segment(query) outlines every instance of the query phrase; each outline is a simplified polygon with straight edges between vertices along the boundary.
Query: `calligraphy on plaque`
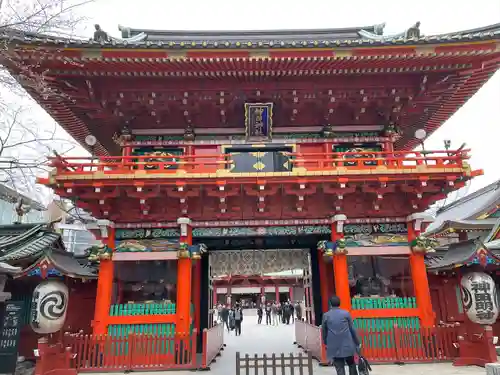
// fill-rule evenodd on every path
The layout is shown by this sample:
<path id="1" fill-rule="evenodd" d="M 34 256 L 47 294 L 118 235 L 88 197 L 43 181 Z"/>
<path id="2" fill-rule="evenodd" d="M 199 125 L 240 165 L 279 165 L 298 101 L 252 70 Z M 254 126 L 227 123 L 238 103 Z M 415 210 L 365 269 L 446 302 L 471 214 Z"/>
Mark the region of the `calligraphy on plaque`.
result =
<path id="1" fill-rule="evenodd" d="M 0 374 L 14 374 L 16 366 L 18 349 L 20 334 L 23 312 L 24 314 L 24 301 L 14 301 L 5 303 L 4 317 L 1 325 L 0 338 Z"/>
<path id="2" fill-rule="evenodd" d="M 273 103 L 245 103 L 245 130 L 247 139 L 254 139 L 263 140 L 270 139 L 272 135 L 272 119 Z"/>

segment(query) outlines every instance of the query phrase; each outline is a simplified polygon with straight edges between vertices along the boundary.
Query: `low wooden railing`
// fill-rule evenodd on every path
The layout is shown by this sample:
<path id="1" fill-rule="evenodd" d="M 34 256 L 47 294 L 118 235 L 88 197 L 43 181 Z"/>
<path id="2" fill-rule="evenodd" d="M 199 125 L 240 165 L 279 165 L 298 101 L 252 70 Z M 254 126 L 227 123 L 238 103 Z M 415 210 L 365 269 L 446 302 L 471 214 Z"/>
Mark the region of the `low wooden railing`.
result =
<path id="1" fill-rule="evenodd" d="M 197 367 L 196 358 L 196 331 L 191 335 L 180 335 L 175 337 L 163 335 L 142 335 L 130 334 L 126 336 L 94 335 L 66 334 L 64 338 L 64 346 L 69 347 L 74 355 L 73 366 L 78 372 L 98 372 L 131 371 L 187 369 L 193 369 Z"/>
<path id="2" fill-rule="evenodd" d="M 380 332 L 361 330 L 357 330 L 362 346 L 362 352 L 364 356 L 374 362 L 389 363 L 426 362 L 447 361 L 451 361 L 458 356 L 458 350 L 454 344 L 458 341 L 458 332 L 457 327 L 439 327 L 412 329 L 394 327 L 394 329 L 388 331 Z"/>
<path id="3" fill-rule="evenodd" d="M 224 347 L 224 324 L 218 324 L 211 328 L 203 330 L 203 349 L 202 362 L 201 369 L 209 369 L 210 365 L 223 349 Z"/>
<path id="4" fill-rule="evenodd" d="M 177 155 L 170 157 L 140 156 L 125 156 L 81 157 L 56 157 L 51 159 L 51 165 L 57 169 L 57 175 L 73 175 L 92 174 L 98 172 L 106 172 L 110 174 L 133 173 L 140 171 L 155 173 L 175 173 L 180 170 L 188 173 L 200 173 L 230 170 L 235 164 L 231 154 L 215 154 L 211 155 Z M 371 152 L 342 152 L 306 153 L 295 152 L 285 153 L 292 168 L 302 167 L 306 170 L 334 170 L 340 167 L 350 169 L 361 170 L 372 169 L 382 166 L 389 168 L 402 168 L 406 170 L 413 170 L 423 166 L 427 168 L 464 168 L 464 160 L 469 159 L 468 150 L 448 151 L 407 151 L 393 152 L 389 151 Z"/>
<path id="5" fill-rule="evenodd" d="M 386 331 L 364 330 L 357 330 L 361 345 L 362 354 L 370 361 L 376 363 L 399 363 L 422 362 L 450 361 L 458 356 L 458 350 L 455 345 L 458 339 L 458 327 L 438 327 L 413 329 L 394 327 Z M 301 321 L 296 321 L 295 328 L 296 344 L 324 364 L 329 362 L 321 335 L 321 328 Z"/>

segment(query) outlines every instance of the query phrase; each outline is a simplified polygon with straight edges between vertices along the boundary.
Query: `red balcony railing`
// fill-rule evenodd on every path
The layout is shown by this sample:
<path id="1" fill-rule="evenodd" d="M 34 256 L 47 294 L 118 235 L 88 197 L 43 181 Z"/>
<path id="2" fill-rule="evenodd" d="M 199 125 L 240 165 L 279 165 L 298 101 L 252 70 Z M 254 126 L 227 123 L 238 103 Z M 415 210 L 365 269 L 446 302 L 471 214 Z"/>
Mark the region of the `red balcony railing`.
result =
<path id="1" fill-rule="evenodd" d="M 469 150 L 447 151 L 433 151 L 369 152 L 346 152 L 302 153 L 298 152 L 282 153 L 288 159 L 290 166 L 288 170 L 283 172 L 289 172 L 299 168 L 303 171 L 330 171 L 338 169 L 348 170 L 385 169 L 403 169 L 410 173 L 414 170 L 447 168 L 455 168 L 462 169 L 466 168 L 465 160 L 469 158 Z M 235 162 L 232 154 L 212 154 L 210 155 L 180 155 L 159 157 L 155 156 L 126 156 L 76 157 L 56 157 L 51 159 L 51 166 L 56 167 L 56 176 L 71 175 L 93 174 L 97 172 L 103 172 L 111 174 L 136 173 L 140 171 L 147 173 L 176 173 L 180 171 L 187 174 L 213 173 L 226 170 L 230 171 Z M 254 174 L 260 171 L 255 169 Z"/>

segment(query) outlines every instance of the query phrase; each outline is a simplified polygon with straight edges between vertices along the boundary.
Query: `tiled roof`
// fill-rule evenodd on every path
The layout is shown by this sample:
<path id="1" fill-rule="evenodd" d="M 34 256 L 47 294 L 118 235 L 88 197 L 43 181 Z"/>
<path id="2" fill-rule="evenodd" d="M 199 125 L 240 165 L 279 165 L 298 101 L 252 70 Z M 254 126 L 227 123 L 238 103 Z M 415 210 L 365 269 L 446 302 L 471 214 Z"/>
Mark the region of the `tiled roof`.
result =
<path id="1" fill-rule="evenodd" d="M 196 49 L 204 48 L 215 49 L 239 48 L 243 49 L 256 48 L 274 49 L 293 48 L 359 47 L 431 44 L 448 43 L 500 39 L 500 23 L 490 26 L 469 30 L 437 35 L 421 36 L 417 38 L 406 38 L 403 33 L 385 36 L 373 34 L 374 26 L 362 28 L 304 30 L 244 31 L 170 31 L 121 28 L 123 34 L 131 37 L 124 39 L 110 38 L 108 42 L 100 41 L 67 38 L 38 34 L 13 31 L 3 36 L 4 39 L 37 45 L 50 44 L 71 47 L 92 47 L 141 48 Z"/>
<path id="2" fill-rule="evenodd" d="M 60 234 L 53 232 L 50 224 L 41 223 L 39 224 L 19 224 L 4 226 L 0 226 L 0 263 L 10 267 L 14 265 L 23 264 L 22 261 L 28 261 L 32 264 L 27 268 L 23 270 L 22 274 L 36 267 L 42 259 L 46 259 L 58 270 L 63 274 L 72 277 L 96 278 L 96 270 L 80 264 L 78 260 L 72 254 L 65 251 Z"/>
<path id="3" fill-rule="evenodd" d="M 53 248 L 64 248 L 61 242 L 60 234 L 52 232 L 48 229 L 46 224 L 20 224 L 0 227 L 0 262 L 14 262 L 35 257 L 39 257 L 46 249 Z"/>
<path id="4" fill-rule="evenodd" d="M 446 221 L 455 221 L 474 220 L 483 213 L 489 210 L 495 205 L 500 203 L 500 180 L 499 180 L 475 192 L 453 202 L 441 208 L 438 212 L 435 220 L 427 229 L 426 234 L 435 233 L 441 228 Z"/>
<path id="5" fill-rule="evenodd" d="M 10 187 L 4 184 L 0 184 L 0 199 L 8 202 L 15 203 L 17 202 L 19 198 L 23 199 L 24 204 L 29 204 L 31 208 L 39 211 L 43 211 L 47 208 L 40 203 L 32 199 Z"/>

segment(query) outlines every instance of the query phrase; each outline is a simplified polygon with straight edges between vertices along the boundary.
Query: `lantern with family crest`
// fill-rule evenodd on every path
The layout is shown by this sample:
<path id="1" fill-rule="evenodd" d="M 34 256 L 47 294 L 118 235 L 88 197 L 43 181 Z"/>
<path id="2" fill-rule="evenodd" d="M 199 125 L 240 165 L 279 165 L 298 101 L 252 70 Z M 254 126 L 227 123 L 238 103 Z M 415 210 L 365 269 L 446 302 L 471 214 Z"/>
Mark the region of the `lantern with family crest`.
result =
<path id="1" fill-rule="evenodd" d="M 471 272 L 464 275 L 461 280 L 461 287 L 464 310 L 471 321 L 477 324 L 488 325 L 494 324 L 499 314 L 498 297 L 495 283 L 491 276 L 483 272 Z"/>

